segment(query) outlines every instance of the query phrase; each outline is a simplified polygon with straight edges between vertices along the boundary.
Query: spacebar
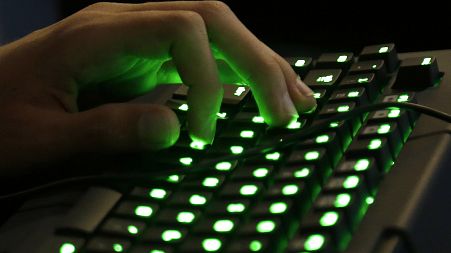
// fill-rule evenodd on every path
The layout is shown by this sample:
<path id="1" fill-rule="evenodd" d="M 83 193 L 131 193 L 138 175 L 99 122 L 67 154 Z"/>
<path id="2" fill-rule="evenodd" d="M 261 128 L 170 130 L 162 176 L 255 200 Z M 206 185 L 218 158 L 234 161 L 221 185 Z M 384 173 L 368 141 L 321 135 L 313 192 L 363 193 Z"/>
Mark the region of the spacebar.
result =
<path id="1" fill-rule="evenodd" d="M 97 187 L 91 187 L 87 192 L 73 207 L 66 216 L 60 226 L 57 227 L 57 233 L 65 233 L 72 232 L 88 234 L 92 233 L 121 197 L 123 195 L 116 191 L 110 189 Z"/>

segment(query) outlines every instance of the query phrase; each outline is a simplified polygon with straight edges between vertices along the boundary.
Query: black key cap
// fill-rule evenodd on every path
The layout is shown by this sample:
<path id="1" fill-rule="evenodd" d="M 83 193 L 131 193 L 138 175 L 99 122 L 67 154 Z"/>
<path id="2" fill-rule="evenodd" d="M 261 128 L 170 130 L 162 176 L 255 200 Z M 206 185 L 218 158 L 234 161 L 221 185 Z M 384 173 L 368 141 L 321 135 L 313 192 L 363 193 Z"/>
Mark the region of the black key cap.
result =
<path id="1" fill-rule="evenodd" d="M 351 67 L 349 71 L 350 75 L 351 74 L 374 73 L 376 78 L 379 82 L 383 82 L 386 80 L 387 76 L 385 65 L 383 60 L 372 60 L 370 61 L 361 61 L 354 63 Z"/>
<path id="2" fill-rule="evenodd" d="M 268 165 L 246 165 L 238 167 L 231 176 L 232 181 L 263 181 L 271 177 L 272 174 L 274 169 L 274 166 Z"/>
<path id="3" fill-rule="evenodd" d="M 353 102 L 342 102 L 340 103 L 329 103 L 324 106 L 319 113 L 319 114 L 321 118 L 334 116 L 335 115 L 339 113 L 347 112 L 352 110 L 357 105 Z"/>
<path id="4" fill-rule="evenodd" d="M 209 216 L 218 216 L 222 217 L 229 216 L 233 216 L 243 214 L 247 212 L 249 208 L 250 204 L 250 201 L 245 199 L 241 199 L 233 201 L 231 201 L 215 199 L 211 203 L 207 208 L 206 211 L 207 212 Z"/>
<path id="5" fill-rule="evenodd" d="M 271 218 L 258 218 L 250 220 L 246 223 L 242 225 L 238 228 L 237 234 L 240 236 L 253 236 L 264 235 L 269 236 L 273 235 L 274 236 L 278 234 L 278 233 L 281 229 L 281 222 L 280 218 L 273 217 Z"/>
<path id="6" fill-rule="evenodd" d="M 251 215 L 254 217 L 264 217 L 279 216 L 283 216 L 290 213 L 292 209 L 293 203 L 292 205 L 292 200 L 288 199 L 286 199 L 276 200 L 278 199 L 270 201 L 269 200 L 263 201 L 257 204 L 251 211 Z"/>
<path id="7" fill-rule="evenodd" d="M 212 196 L 212 193 L 207 192 L 203 191 L 179 191 L 174 193 L 173 193 L 171 197 L 168 201 L 168 204 L 176 206 L 193 207 L 198 207 L 200 208 L 206 205 L 210 200 Z"/>
<path id="8" fill-rule="evenodd" d="M 348 88 L 335 90 L 332 94 L 329 100 L 332 103 L 343 102 L 345 101 L 350 102 L 354 102 L 357 104 L 356 105 L 360 106 L 368 104 L 368 97 L 366 91 L 364 87 L 357 87 L 355 88 Z"/>
<path id="9" fill-rule="evenodd" d="M 369 124 L 363 127 L 358 137 L 358 138 L 363 139 L 374 138 L 378 138 L 383 137 L 389 141 L 391 153 L 393 157 L 396 157 L 403 145 L 403 139 L 401 134 L 398 129 L 397 124 L 392 122 L 393 123 L 385 123 Z"/>
<path id="10" fill-rule="evenodd" d="M 110 189 L 95 187 L 91 187 L 85 195 L 74 206 L 67 215 L 62 224 L 56 231 L 67 231 L 67 230 L 80 232 L 88 234 L 92 233 L 112 209 L 119 199 L 121 198 L 122 194 Z"/>
<path id="11" fill-rule="evenodd" d="M 301 228 L 304 233 L 314 233 L 319 231 L 323 234 L 328 234 L 332 239 L 336 245 L 340 243 L 346 236 L 350 236 L 350 232 L 347 226 L 345 218 L 343 212 L 336 210 L 338 211 L 325 211 L 309 212 L 303 219 L 301 223 Z"/>
<path id="12" fill-rule="evenodd" d="M 339 88 L 355 88 L 364 87 L 366 91 L 368 97 L 370 101 L 374 101 L 377 97 L 379 95 L 379 91 L 381 87 L 377 82 L 374 74 L 372 73 L 363 73 L 365 74 L 349 75 L 345 76 L 339 85 Z"/>
<path id="13" fill-rule="evenodd" d="M 332 163 L 326 152 L 326 149 L 322 148 L 312 148 L 308 149 L 294 150 L 287 160 L 287 164 L 306 164 L 304 165 L 310 164 L 314 165 L 317 169 L 320 178 L 324 178 L 328 176 L 331 171 L 330 170 Z"/>
<path id="14" fill-rule="evenodd" d="M 170 207 L 172 208 L 166 208 L 161 210 L 155 220 L 157 224 L 172 225 L 181 225 L 188 226 L 193 224 L 200 217 L 201 213 L 200 211 L 193 209 L 177 209 Z"/>
<path id="15" fill-rule="evenodd" d="M 306 187 L 305 183 L 301 181 L 289 181 L 287 182 L 278 182 L 271 186 L 269 188 L 265 193 L 265 199 L 269 200 L 273 200 L 292 199 L 296 201 L 298 205 L 303 206 L 305 201 L 311 201 L 312 196 L 310 189 Z"/>
<path id="16" fill-rule="evenodd" d="M 374 158 L 365 157 L 355 158 L 356 159 L 348 158 L 344 158 L 339 165 L 335 170 L 336 175 L 359 175 L 363 176 L 367 187 L 368 192 L 369 192 L 371 196 L 375 194 L 376 187 L 379 183 L 382 178 L 382 174 L 375 163 Z"/>
<path id="17" fill-rule="evenodd" d="M 307 148 L 309 147 L 324 148 L 328 152 L 328 156 L 331 160 L 332 164 L 335 166 L 341 158 L 342 154 L 344 148 L 341 142 L 337 137 L 335 132 L 327 132 L 317 136 L 303 141 L 295 146 L 295 149 Z"/>
<path id="18" fill-rule="evenodd" d="M 75 237 L 61 236 L 56 236 L 56 237 L 52 239 L 51 245 L 49 247 L 49 251 L 39 251 L 42 252 L 79 252 L 85 243 L 85 239 Z"/>
<path id="19" fill-rule="evenodd" d="M 187 234 L 187 230 L 186 229 L 181 227 L 163 226 L 152 226 L 147 229 L 143 234 L 141 238 L 142 241 L 164 244 L 175 244 L 179 243 L 184 240 Z"/>
<path id="20" fill-rule="evenodd" d="M 224 198 L 230 198 L 234 199 L 239 198 L 241 199 L 246 198 L 252 198 L 258 196 L 264 185 L 260 182 L 245 183 L 241 183 L 227 182 L 223 188 L 220 193 L 220 196 Z"/>
<path id="21" fill-rule="evenodd" d="M 164 201 L 165 200 L 171 195 L 172 191 L 167 189 L 166 187 L 156 187 L 152 188 L 142 187 L 136 187 L 131 191 L 130 196 L 137 198 L 144 199 L 150 199 L 156 202 Z"/>
<path id="22" fill-rule="evenodd" d="M 155 204 L 144 202 L 128 201 L 124 201 L 116 208 L 115 213 L 116 214 L 130 218 L 139 218 L 148 219 L 154 216 L 158 210 L 159 206 Z"/>
<path id="23" fill-rule="evenodd" d="M 303 81 L 310 87 L 315 89 L 320 88 L 324 89 L 328 89 L 334 85 L 339 79 L 340 75 L 342 71 L 339 69 L 326 69 L 322 70 L 311 70 L 307 75 Z"/>
<path id="24" fill-rule="evenodd" d="M 374 157 L 377 163 L 378 167 L 384 172 L 388 170 L 391 167 L 393 160 L 389 147 L 388 141 L 384 138 L 371 138 L 373 139 L 357 140 L 353 141 L 347 151 L 345 155 L 348 157 L 360 157 L 365 156 L 370 157 Z"/>
<path id="25" fill-rule="evenodd" d="M 379 59 L 384 60 L 384 62 L 387 67 L 388 72 L 393 72 L 398 67 L 399 63 L 399 61 L 395 47 L 396 46 L 392 43 L 389 43 L 385 44 L 373 45 L 364 47 L 359 56 L 359 60 L 374 60 Z"/>
<path id="26" fill-rule="evenodd" d="M 361 176 L 357 174 L 352 174 L 350 175 L 334 175 L 333 177 L 329 178 L 325 185 L 324 184 L 323 191 L 326 192 L 342 192 L 346 190 L 353 190 L 358 191 L 362 194 L 359 195 L 365 195 L 366 186 L 362 176 Z"/>
<path id="27" fill-rule="evenodd" d="M 224 237 L 215 235 L 213 236 L 207 236 L 203 237 L 199 236 L 193 236 L 186 239 L 179 249 L 180 250 L 179 252 L 193 253 L 210 252 L 218 252 L 224 248 L 226 244 L 225 245 L 225 241 Z"/>
<path id="28" fill-rule="evenodd" d="M 429 56 L 431 57 L 427 57 L 409 58 L 402 61 L 398 73 L 396 80 L 392 87 L 393 89 L 397 89 L 409 91 L 414 91 L 423 90 L 427 88 L 435 85 L 439 82 L 442 75 L 439 71 L 437 61 L 435 57 Z"/>
<path id="29" fill-rule="evenodd" d="M 239 220 L 236 218 L 231 217 L 225 218 L 214 218 L 204 217 L 204 218 L 198 221 L 192 231 L 197 234 L 206 234 L 204 235 L 220 233 L 221 234 L 230 234 L 234 232 L 239 226 Z"/>
<path id="30" fill-rule="evenodd" d="M 103 237 L 95 237 L 89 241 L 86 247 L 86 251 L 89 252 L 112 252 L 110 253 L 119 252 L 127 252 L 131 245 L 129 241 L 124 240 L 120 239 L 116 239 Z"/>
<path id="31" fill-rule="evenodd" d="M 128 237 L 135 237 L 143 232 L 143 231 L 145 227 L 145 223 L 143 222 L 137 221 L 118 218 L 110 218 L 105 221 L 105 223 L 101 226 L 100 230 L 104 233 L 118 235 Z"/>
<path id="32" fill-rule="evenodd" d="M 222 185 L 225 179 L 226 178 L 222 175 L 200 177 L 196 175 L 188 175 L 181 184 L 181 188 L 185 189 L 206 190 L 214 191 Z"/>
<path id="33" fill-rule="evenodd" d="M 329 237 L 325 234 L 317 233 L 307 234 L 297 235 L 291 239 L 288 245 L 286 252 L 289 253 L 310 252 L 314 252 L 329 253 L 336 252 L 331 242 Z"/>
<path id="34" fill-rule="evenodd" d="M 252 236 L 254 237 L 244 238 L 236 238 L 229 242 L 227 250 L 224 251 L 227 253 L 241 253 L 264 252 L 272 252 L 270 247 L 271 241 L 271 239 L 263 236 Z"/>
<path id="35" fill-rule="evenodd" d="M 347 52 L 343 52 L 345 53 L 325 53 L 321 54 L 316 63 L 316 68 L 338 68 L 343 70 L 347 70 L 351 65 L 354 62 L 353 53 Z"/>
<path id="36" fill-rule="evenodd" d="M 374 123 L 396 123 L 400 130 L 403 136 L 404 143 L 407 139 L 408 135 L 412 129 L 413 126 L 410 123 L 408 114 L 406 110 L 397 108 L 389 108 L 391 109 L 386 109 L 375 111 L 369 114 L 368 121 L 369 124 Z"/>
<path id="37" fill-rule="evenodd" d="M 311 57 L 288 57 L 286 59 L 296 73 L 302 78 L 304 78 L 307 73 L 312 67 L 313 64 L 312 59 Z"/>
<path id="38" fill-rule="evenodd" d="M 325 102 L 326 89 L 312 89 L 314 93 L 313 95 L 317 102 L 317 104 L 321 104 Z"/>

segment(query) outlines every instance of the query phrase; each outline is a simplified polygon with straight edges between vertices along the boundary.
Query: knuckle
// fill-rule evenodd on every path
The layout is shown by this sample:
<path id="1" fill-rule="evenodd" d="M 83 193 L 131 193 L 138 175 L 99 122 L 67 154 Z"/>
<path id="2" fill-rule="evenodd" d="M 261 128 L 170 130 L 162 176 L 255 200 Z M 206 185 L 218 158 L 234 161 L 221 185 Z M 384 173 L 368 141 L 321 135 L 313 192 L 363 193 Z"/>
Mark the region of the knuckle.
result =
<path id="1" fill-rule="evenodd" d="M 204 26 L 204 22 L 203 19 L 200 14 L 197 13 L 193 11 L 179 11 L 174 13 L 171 18 L 172 24 L 176 27 L 180 27 L 183 29 L 198 29 L 198 27 L 200 27 Z"/>
<path id="2" fill-rule="evenodd" d="M 201 1 L 199 8 L 200 10 L 204 15 L 211 16 L 223 15 L 228 13 L 232 13 L 232 12 L 228 5 L 223 2 L 219 1 L 203 1 L 202 3 Z"/>
<path id="3" fill-rule="evenodd" d="M 93 4 L 92 4 L 88 6 L 83 9 L 85 11 L 96 11 L 103 10 L 107 9 L 112 6 L 112 3 L 106 2 L 98 2 Z"/>

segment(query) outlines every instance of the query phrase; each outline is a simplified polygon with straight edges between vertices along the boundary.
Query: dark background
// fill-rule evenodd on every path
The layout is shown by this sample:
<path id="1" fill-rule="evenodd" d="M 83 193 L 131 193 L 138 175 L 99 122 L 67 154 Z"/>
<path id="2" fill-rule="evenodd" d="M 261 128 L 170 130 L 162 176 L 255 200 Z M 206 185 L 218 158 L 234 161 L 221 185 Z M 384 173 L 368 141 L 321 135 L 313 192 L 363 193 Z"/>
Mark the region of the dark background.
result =
<path id="1" fill-rule="evenodd" d="M 359 2 L 341 1 L 295 1 L 281 0 L 277 1 L 263 0 L 259 1 L 251 0 L 224 0 L 248 28 L 253 32 L 263 41 L 284 55 L 295 54 L 306 54 L 316 51 L 325 51 L 350 50 L 358 53 L 364 45 L 394 42 L 400 52 L 418 51 L 451 48 L 451 23 L 450 19 L 451 8 L 442 3 L 435 3 L 431 1 L 411 1 L 406 3 L 391 1 L 363 1 Z M 19 38 L 36 29 L 48 25 L 98 1 L 85 0 L 0 0 L 0 42 L 4 43 Z M 144 2 L 135 0 L 123 1 L 124 2 Z"/>

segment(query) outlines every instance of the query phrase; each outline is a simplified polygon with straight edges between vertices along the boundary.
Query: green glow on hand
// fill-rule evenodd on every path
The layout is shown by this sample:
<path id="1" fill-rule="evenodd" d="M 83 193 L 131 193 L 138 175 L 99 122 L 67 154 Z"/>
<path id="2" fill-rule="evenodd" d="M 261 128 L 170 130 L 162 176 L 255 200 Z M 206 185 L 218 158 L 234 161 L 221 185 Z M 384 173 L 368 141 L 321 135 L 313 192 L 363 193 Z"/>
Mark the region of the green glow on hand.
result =
<path id="1" fill-rule="evenodd" d="M 309 168 L 303 168 L 294 172 L 294 177 L 297 178 L 304 178 L 308 176 L 310 172 Z"/>
<path id="2" fill-rule="evenodd" d="M 422 65 L 430 65 L 432 62 L 432 58 L 428 57 L 424 58 L 423 59 L 423 60 L 421 64 Z"/>
<path id="3" fill-rule="evenodd" d="M 252 122 L 255 123 L 259 123 L 257 124 L 264 123 L 264 118 L 261 116 L 255 116 L 252 118 Z"/>
<path id="4" fill-rule="evenodd" d="M 241 146 L 231 146 L 230 149 L 232 154 L 241 154 L 244 150 L 245 149 Z"/>
<path id="5" fill-rule="evenodd" d="M 314 235 L 310 235 L 306 240 L 304 244 L 304 248 L 308 251 L 316 251 L 322 248 L 325 241 L 325 237 L 319 234 L 312 234 Z"/>
<path id="6" fill-rule="evenodd" d="M 307 160 L 314 160 L 318 159 L 320 154 L 319 153 L 318 151 L 311 151 L 307 152 L 304 156 L 304 159 Z"/>
<path id="7" fill-rule="evenodd" d="M 352 91 L 348 93 L 347 96 L 350 97 L 358 97 L 359 95 L 359 91 Z"/>
<path id="8" fill-rule="evenodd" d="M 297 121 L 293 121 L 287 125 L 287 128 L 290 129 L 300 129 L 302 124 L 300 124 L 302 123 Z"/>
<path id="9" fill-rule="evenodd" d="M 152 189 L 149 193 L 149 196 L 156 199 L 163 199 L 165 198 L 167 194 L 166 190 L 158 188 L 156 188 Z"/>
<path id="10" fill-rule="evenodd" d="M 208 177 L 203 180 L 202 185 L 205 187 L 214 187 L 218 186 L 219 182 L 219 179 L 214 177 Z"/>
<path id="11" fill-rule="evenodd" d="M 279 160 L 279 159 L 281 155 L 279 152 L 272 152 L 274 153 L 269 153 L 265 155 L 265 157 L 267 160 L 271 160 L 274 161 Z"/>
<path id="12" fill-rule="evenodd" d="M 153 209 L 149 206 L 137 206 L 135 209 L 135 215 L 142 217 L 150 217 L 152 215 L 153 211 Z"/>
<path id="13" fill-rule="evenodd" d="M 345 62 L 347 60 L 347 56 L 345 55 L 341 55 L 337 58 L 337 62 Z"/>
<path id="14" fill-rule="evenodd" d="M 350 107 L 347 105 L 342 105 L 338 107 L 337 110 L 339 112 L 345 112 L 349 111 Z"/>
<path id="15" fill-rule="evenodd" d="M 194 213 L 190 212 L 180 212 L 179 214 L 178 212 L 177 218 L 176 218 L 178 222 L 186 224 L 192 223 L 195 218 L 195 217 Z"/>
<path id="16" fill-rule="evenodd" d="M 339 125 L 339 123 L 337 122 L 334 122 L 330 123 L 329 127 L 334 128 L 338 127 Z"/>
<path id="17" fill-rule="evenodd" d="M 178 109 L 182 111 L 188 111 L 189 110 L 189 106 L 187 104 L 183 104 L 179 106 Z"/>
<path id="18" fill-rule="evenodd" d="M 380 125 L 377 131 L 378 134 L 384 134 L 389 132 L 390 130 L 390 124 L 384 124 Z"/>
<path id="19" fill-rule="evenodd" d="M 333 79 L 333 75 L 328 75 L 326 76 L 321 76 L 316 79 L 316 82 L 321 83 L 328 83 L 332 81 Z"/>
<path id="20" fill-rule="evenodd" d="M 388 115 L 389 118 L 395 118 L 399 117 L 401 112 L 400 109 L 396 108 L 392 108 L 394 109 L 390 109 Z"/>
<path id="21" fill-rule="evenodd" d="M 254 240 L 250 242 L 249 246 L 249 250 L 253 252 L 257 252 L 261 250 L 262 248 L 263 247 L 261 242 L 257 240 Z"/>
<path id="22" fill-rule="evenodd" d="M 193 161 L 194 160 L 190 157 L 183 157 L 179 159 L 179 161 L 182 165 L 187 166 L 191 165 Z"/>
<path id="23" fill-rule="evenodd" d="M 340 208 L 345 207 L 349 204 L 351 200 L 351 196 L 350 195 L 346 193 L 341 193 L 343 194 L 338 194 L 336 197 L 334 204 L 335 207 Z"/>
<path id="24" fill-rule="evenodd" d="M 222 112 L 222 113 L 219 112 L 216 114 L 219 119 L 226 119 L 227 117 L 227 113 L 226 112 Z"/>
<path id="25" fill-rule="evenodd" d="M 207 202 L 207 199 L 203 196 L 196 194 L 195 194 L 190 197 L 189 201 L 191 204 L 196 206 L 203 205 Z"/>
<path id="26" fill-rule="evenodd" d="M 239 97 L 240 96 L 246 91 L 246 88 L 244 87 L 237 87 L 237 88 L 234 93 L 234 95 Z"/>
<path id="27" fill-rule="evenodd" d="M 317 136 L 315 140 L 317 144 L 318 143 L 325 143 L 329 141 L 329 136 L 327 135 L 319 135 L 321 136 Z"/>
<path id="28" fill-rule="evenodd" d="M 299 60 L 296 61 L 294 65 L 294 66 L 299 67 L 301 67 L 305 65 L 306 61 L 304 60 L 299 59 Z"/>
<path id="29" fill-rule="evenodd" d="M 70 243 L 65 243 L 61 245 L 59 252 L 62 253 L 74 253 L 76 252 L 76 248 L 74 244 Z"/>
<path id="30" fill-rule="evenodd" d="M 370 205 L 374 203 L 374 198 L 370 196 L 368 196 L 365 200 L 368 205 Z"/>
<path id="31" fill-rule="evenodd" d="M 359 171 L 363 171 L 368 169 L 370 163 L 368 159 L 360 159 L 355 163 L 354 168 L 354 170 Z"/>
<path id="32" fill-rule="evenodd" d="M 257 223 L 256 228 L 257 232 L 262 233 L 268 233 L 273 231 L 274 230 L 276 226 L 274 222 L 270 220 L 264 220 Z"/>
<path id="33" fill-rule="evenodd" d="M 206 146 L 205 142 L 201 141 L 193 141 L 190 143 L 190 147 L 193 149 L 200 150 L 204 150 L 205 148 L 205 144 Z"/>
<path id="34" fill-rule="evenodd" d="M 219 239 L 213 238 L 206 238 L 208 239 L 204 239 L 202 243 L 203 249 L 208 252 L 213 252 L 217 251 L 221 248 L 222 244 L 222 243 Z"/>
<path id="35" fill-rule="evenodd" d="M 380 47 L 378 52 L 380 53 L 384 53 L 388 52 L 388 48 L 389 49 L 387 46 L 383 46 L 381 47 Z"/>
<path id="36" fill-rule="evenodd" d="M 272 203 L 269 208 L 270 213 L 275 214 L 279 214 L 284 213 L 287 209 L 288 208 L 286 203 L 284 202 L 274 202 L 276 203 Z"/>
<path id="37" fill-rule="evenodd" d="M 240 190 L 240 194 L 244 196 L 249 196 L 253 195 L 257 192 L 258 188 L 256 185 L 245 185 L 241 186 Z"/>
<path id="38" fill-rule="evenodd" d="M 167 181 L 173 183 L 178 183 L 180 180 L 180 176 L 178 175 L 170 175 L 169 177 L 168 175 Z"/>
<path id="39" fill-rule="evenodd" d="M 250 130 L 244 130 L 240 132 L 240 137 L 245 138 L 253 138 L 255 134 L 254 131 Z"/>
<path id="40" fill-rule="evenodd" d="M 245 205 L 241 203 L 231 203 L 227 205 L 227 211 L 230 213 L 240 213 L 244 211 L 245 209 Z"/>
<path id="41" fill-rule="evenodd" d="M 266 168 L 258 168 L 253 171 L 253 176 L 257 178 L 261 178 L 266 177 L 269 172 L 270 171 Z"/>
<path id="42" fill-rule="evenodd" d="M 215 170 L 224 171 L 228 171 L 232 168 L 232 164 L 229 162 L 221 162 L 217 163 L 215 167 L 217 169 Z"/>
<path id="43" fill-rule="evenodd" d="M 293 195 L 297 193 L 299 189 L 297 185 L 291 184 L 287 185 L 285 185 L 282 189 L 282 194 L 287 196 L 289 195 Z"/>
<path id="44" fill-rule="evenodd" d="M 355 188 L 359 183 L 359 177 L 357 176 L 349 176 L 344 180 L 343 185 L 343 186 L 346 190 L 347 189 Z"/>
<path id="45" fill-rule="evenodd" d="M 356 81 L 359 83 L 368 83 L 369 82 L 369 78 L 360 78 Z"/>
<path id="46" fill-rule="evenodd" d="M 180 231 L 176 230 L 165 230 L 162 234 L 162 240 L 166 242 L 168 242 L 181 239 L 182 235 Z"/>
<path id="47" fill-rule="evenodd" d="M 233 229 L 234 225 L 233 221 L 229 220 L 219 220 L 214 223 L 213 228 L 216 232 L 220 232 L 224 233 L 225 232 L 229 232 Z"/>
<path id="48" fill-rule="evenodd" d="M 116 252 L 123 252 L 123 250 L 124 250 L 122 245 L 118 243 L 114 243 L 116 244 L 113 244 L 113 250 Z"/>
<path id="49" fill-rule="evenodd" d="M 339 216 L 337 212 L 330 211 L 332 212 L 327 212 L 322 215 L 319 222 L 321 226 L 331 226 L 335 225 L 338 220 Z"/>
<path id="50" fill-rule="evenodd" d="M 127 228 L 128 232 L 133 235 L 135 235 L 139 233 L 139 229 L 135 226 L 133 225 L 129 225 Z"/>
<path id="51" fill-rule="evenodd" d="M 398 96 L 397 102 L 405 102 L 409 101 L 409 95 L 407 94 L 402 94 Z"/>
<path id="52" fill-rule="evenodd" d="M 369 146 L 368 144 L 368 149 L 372 150 L 377 149 L 381 147 L 382 143 L 381 139 L 372 139 L 370 142 Z"/>

